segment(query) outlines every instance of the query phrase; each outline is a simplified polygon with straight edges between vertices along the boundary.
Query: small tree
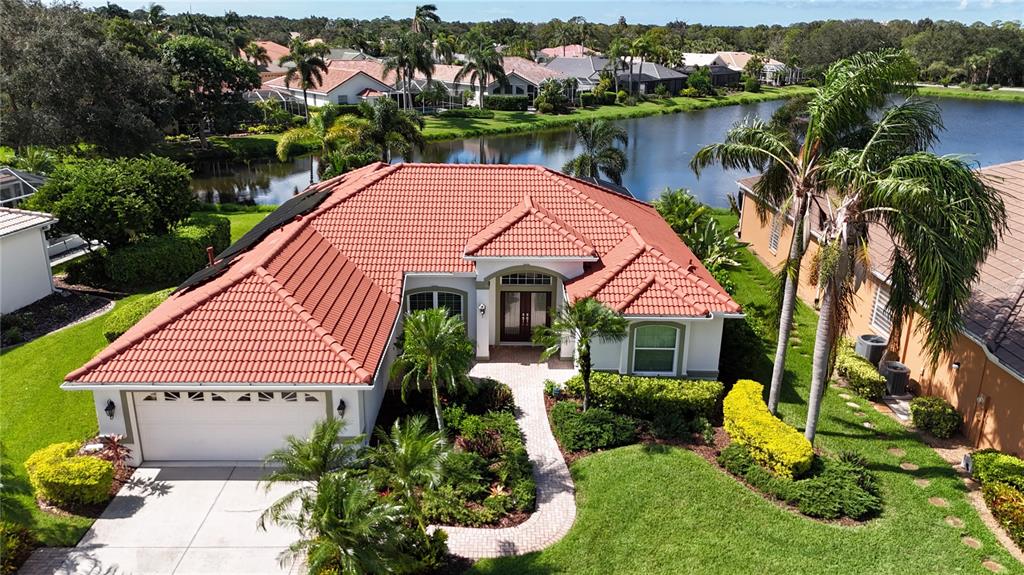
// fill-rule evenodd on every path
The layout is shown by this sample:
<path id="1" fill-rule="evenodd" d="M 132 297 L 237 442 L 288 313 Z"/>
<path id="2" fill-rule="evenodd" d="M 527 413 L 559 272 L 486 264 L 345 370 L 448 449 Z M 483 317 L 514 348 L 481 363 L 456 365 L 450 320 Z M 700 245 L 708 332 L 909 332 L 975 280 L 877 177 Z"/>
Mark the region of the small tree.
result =
<path id="1" fill-rule="evenodd" d="M 533 343 L 544 346 L 541 356 L 541 361 L 545 361 L 559 352 L 563 343 L 569 339 L 576 343 L 576 360 L 584 385 L 583 411 L 588 410 L 590 402 L 590 381 L 592 370 L 591 345 L 596 341 L 620 341 L 626 336 L 627 320 L 620 314 L 607 307 L 596 299 L 587 297 L 580 299 L 553 314 L 551 326 L 539 326 L 533 331 Z"/>
<path id="2" fill-rule="evenodd" d="M 705 67 L 699 67 L 692 73 L 687 78 L 688 87 L 696 90 L 699 96 L 707 96 L 715 93 L 709 69 Z"/>

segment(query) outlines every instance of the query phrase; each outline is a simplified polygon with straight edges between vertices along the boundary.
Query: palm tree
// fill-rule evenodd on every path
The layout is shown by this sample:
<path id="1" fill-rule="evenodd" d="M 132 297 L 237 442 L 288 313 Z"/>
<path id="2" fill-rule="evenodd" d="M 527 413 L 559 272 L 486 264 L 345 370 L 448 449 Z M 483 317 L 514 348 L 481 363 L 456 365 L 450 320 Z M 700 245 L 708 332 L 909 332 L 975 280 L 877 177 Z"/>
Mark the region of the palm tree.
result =
<path id="1" fill-rule="evenodd" d="M 482 110 L 485 106 L 484 99 L 484 93 L 489 82 L 496 80 L 503 86 L 509 85 L 503 66 L 503 59 L 491 40 L 479 34 L 469 34 L 466 43 L 466 62 L 453 79 L 457 85 L 464 78 L 468 78 L 470 83 L 479 86 L 480 91 L 478 105 Z"/>
<path id="2" fill-rule="evenodd" d="M 776 414 L 784 373 L 786 353 L 793 323 L 800 265 L 812 231 L 808 223 L 812 198 L 819 197 L 825 203 L 821 169 L 826 158 L 844 142 L 857 137 L 870 112 L 881 107 L 892 92 L 909 90 L 916 77 L 916 65 L 905 52 L 888 50 L 875 53 L 863 53 L 833 64 L 822 87 L 817 89 L 807 105 L 809 118 L 802 136 L 796 137 L 787 130 L 756 119 L 747 120 L 730 129 L 724 142 L 706 146 L 697 152 L 689 165 L 697 173 L 715 162 L 726 168 L 762 172 L 762 176 L 753 188 L 757 213 L 764 221 L 773 208 L 778 209 L 778 215 L 785 223 L 790 216 L 795 223 L 787 258 L 781 271 L 782 292 L 776 353 L 768 403 L 771 412 Z"/>
<path id="3" fill-rule="evenodd" d="M 545 361 L 559 352 L 564 342 L 571 341 L 575 343 L 577 363 L 584 384 L 583 411 L 589 408 L 591 392 L 590 381 L 592 371 L 591 344 L 595 341 L 620 341 L 626 336 L 627 320 L 620 314 L 607 307 L 596 299 L 587 297 L 580 299 L 554 313 L 550 326 L 539 326 L 534 330 L 532 339 L 535 344 L 544 346 L 541 356 L 541 361 Z"/>
<path id="4" fill-rule="evenodd" d="M 426 143 L 421 132 L 425 124 L 421 116 L 414 111 L 408 110 L 400 110 L 394 100 L 387 98 L 377 98 L 372 104 L 364 102 L 359 105 L 359 111 L 366 124 L 361 126 L 361 137 L 363 141 L 379 150 L 381 161 L 389 164 L 394 152 L 406 157 L 413 147 L 422 151 Z"/>
<path id="5" fill-rule="evenodd" d="M 403 526 L 407 520 L 407 515 L 401 506 L 379 495 L 366 480 L 343 473 L 329 473 L 319 480 L 317 490 L 302 507 L 282 514 L 275 523 L 295 528 L 300 534 L 300 539 L 291 545 L 286 555 L 305 560 L 307 573 L 316 574 L 337 573 L 342 575 L 391 574 L 414 565 L 415 560 L 402 552 L 408 536 Z"/>
<path id="6" fill-rule="evenodd" d="M 265 464 L 272 469 L 261 481 L 267 491 L 277 483 L 298 483 L 298 487 L 279 499 L 261 514 L 258 527 L 265 529 L 267 521 L 276 522 L 289 513 L 294 503 L 313 497 L 322 478 L 328 474 L 351 467 L 358 459 L 363 440 L 362 436 L 344 440 L 339 436 L 345 425 L 343 420 L 331 418 L 319 421 L 315 424 L 308 439 L 290 436 L 286 439 L 286 446 L 270 453 L 265 459 Z"/>
<path id="7" fill-rule="evenodd" d="M 420 34 L 424 34 L 430 38 L 433 25 L 440 23 L 441 19 L 436 13 L 437 9 L 436 5 L 429 4 L 416 6 L 411 28 L 413 33 Z"/>
<path id="8" fill-rule="evenodd" d="M 640 58 L 641 62 L 646 58 L 653 48 L 650 43 L 650 38 L 646 35 L 641 35 L 629 43 L 628 51 L 629 59 L 629 89 L 630 93 L 635 93 L 633 82 L 634 72 L 634 62 L 635 58 Z"/>
<path id="9" fill-rule="evenodd" d="M 403 422 L 395 421 L 389 434 L 382 428 L 377 429 L 378 445 L 371 449 L 368 457 L 372 465 L 384 473 L 383 483 L 401 498 L 406 509 L 413 515 L 422 531 L 426 534 L 426 526 L 419 491 L 435 487 L 441 482 L 443 465 L 451 452 L 443 431 L 430 431 L 427 427 L 427 419 L 422 416 L 413 416 Z"/>
<path id="10" fill-rule="evenodd" d="M 157 3 L 150 3 L 145 10 L 145 22 L 150 29 L 156 31 L 165 31 L 168 18 L 165 8 Z"/>
<path id="11" fill-rule="evenodd" d="M 628 144 L 628 136 L 625 129 L 603 119 L 578 121 L 574 125 L 574 134 L 583 147 L 582 153 L 570 160 L 562 167 L 562 171 L 572 176 L 597 178 L 600 171 L 610 180 L 617 184 L 622 184 L 622 175 L 628 165 L 628 160 L 623 150 L 617 147 L 615 143 Z"/>
<path id="12" fill-rule="evenodd" d="M 288 70 L 284 77 L 285 86 L 289 87 L 292 82 L 298 79 L 303 95 L 305 115 L 308 123 L 309 119 L 307 90 L 321 84 L 323 79 L 323 74 L 327 72 L 328 66 L 324 59 L 329 50 L 326 45 L 322 43 L 308 44 L 297 37 L 290 44 L 290 53 L 281 57 L 278 64 L 282 66 L 293 64 Z"/>
<path id="13" fill-rule="evenodd" d="M 441 32 L 435 35 L 433 42 L 433 46 L 435 57 L 445 64 L 451 65 L 454 60 L 454 56 L 458 40 L 453 34 L 446 34 Z"/>
<path id="14" fill-rule="evenodd" d="M 620 38 L 615 38 L 610 43 L 607 51 L 608 63 L 612 68 L 613 79 L 616 93 L 619 91 L 619 72 L 622 58 L 629 54 L 628 43 L 624 40 Z"/>
<path id="15" fill-rule="evenodd" d="M 576 33 L 572 25 L 568 22 L 562 23 L 560 22 L 556 24 L 556 28 L 554 34 L 554 39 L 557 44 L 562 47 L 563 57 L 566 57 L 566 45 L 571 44 L 576 35 Z"/>
<path id="16" fill-rule="evenodd" d="M 444 307 L 413 312 L 405 317 L 404 340 L 402 353 L 392 366 L 392 377 L 400 377 L 403 402 L 408 389 L 413 386 L 419 391 L 425 385 L 430 385 L 438 430 L 444 430 L 444 426 L 441 408 L 440 391 L 442 387 L 451 392 L 472 387 L 472 382 L 467 375 L 474 353 L 473 345 L 466 336 L 464 323 L 459 317 L 450 315 Z"/>
<path id="17" fill-rule="evenodd" d="M 386 58 L 384 64 L 384 71 L 385 75 L 392 72 L 396 73 L 396 80 L 402 89 L 404 97 L 404 107 L 412 108 L 411 91 L 411 86 L 417 72 L 423 73 L 428 84 L 431 80 L 435 67 L 430 41 L 423 35 L 415 32 L 410 33 L 399 33 L 397 37 L 388 43 L 385 47 Z"/>
<path id="18" fill-rule="evenodd" d="M 251 62 L 258 67 L 268 65 L 272 61 L 267 52 L 266 48 L 254 41 L 247 44 L 243 49 L 247 60 Z"/>
<path id="19" fill-rule="evenodd" d="M 982 54 L 985 60 L 986 67 L 985 78 L 985 84 L 988 84 L 990 80 L 990 76 L 993 65 L 1002 55 L 1005 51 L 1002 49 L 993 47 L 985 50 Z"/>
<path id="20" fill-rule="evenodd" d="M 962 327 L 962 318 L 982 261 L 998 242 L 1006 225 L 1005 209 L 998 192 L 987 185 L 965 160 L 955 156 L 939 156 L 925 151 L 942 127 L 940 110 L 934 103 L 913 98 L 887 109 L 872 126 L 866 143 L 858 149 L 842 148 L 832 154 L 822 169 L 826 180 L 836 192 L 821 233 L 818 278 L 822 293 L 813 357 L 812 376 L 805 435 L 812 443 L 816 433 L 821 401 L 839 336 L 846 330 L 854 297 L 854 277 L 864 265 L 869 226 L 874 226 L 892 239 L 895 248 L 891 257 L 889 310 L 893 319 L 889 350 L 897 350 L 905 320 L 917 312 L 923 320 L 918 327 L 934 366 L 942 352 L 951 348 Z"/>
<path id="21" fill-rule="evenodd" d="M 974 54 L 964 59 L 964 67 L 969 70 L 970 80 L 972 84 L 977 84 L 978 82 L 981 69 L 987 65 L 987 58 L 982 54 Z"/>
<path id="22" fill-rule="evenodd" d="M 350 115 L 340 115 L 332 104 L 312 113 L 306 125 L 290 129 L 282 134 L 277 144 L 276 153 L 279 160 L 284 161 L 290 157 L 292 148 L 301 143 L 315 142 L 320 149 L 319 156 L 323 161 L 330 153 L 361 142 L 363 134 L 368 131 L 370 123 L 365 119 Z M 310 183 L 314 182 L 313 162 L 310 161 Z M 321 170 L 325 164 L 321 161 Z"/>

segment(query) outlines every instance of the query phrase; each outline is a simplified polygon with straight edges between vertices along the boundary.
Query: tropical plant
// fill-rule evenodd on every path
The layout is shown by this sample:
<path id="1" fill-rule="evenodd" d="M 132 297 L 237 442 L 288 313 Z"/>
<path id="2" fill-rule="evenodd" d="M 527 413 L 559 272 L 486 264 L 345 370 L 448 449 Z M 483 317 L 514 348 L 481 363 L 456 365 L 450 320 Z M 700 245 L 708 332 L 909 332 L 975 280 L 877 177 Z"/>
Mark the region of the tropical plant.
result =
<path id="1" fill-rule="evenodd" d="M 247 60 L 258 66 L 265 66 L 271 63 L 272 60 L 268 54 L 266 48 L 255 42 L 249 42 L 243 49 Z"/>
<path id="2" fill-rule="evenodd" d="M 386 57 L 383 68 L 385 74 L 395 73 L 397 83 L 401 86 L 405 108 L 412 108 L 411 86 L 417 72 L 424 74 L 427 84 L 431 81 L 435 66 L 430 41 L 425 35 L 417 32 L 401 32 L 385 44 L 385 51 Z"/>
<path id="3" fill-rule="evenodd" d="M 466 335 L 464 322 L 457 316 L 451 315 L 443 307 L 416 311 L 405 316 L 404 339 L 402 352 L 393 365 L 391 372 L 393 377 L 400 377 L 403 402 L 410 386 L 420 390 L 425 385 L 430 386 L 438 429 L 444 430 L 440 393 L 442 388 L 451 393 L 472 388 L 474 384 L 467 374 L 474 355 L 473 345 Z"/>
<path id="4" fill-rule="evenodd" d="M 372 466 L 381 476 L 381 483 L 400 497 L 407 511 L 414 517 L 422 531 L 426 533 L 426 523 L 422 507 L 422 490 L 434 488 L 441 482 L 443 466 L 451 452 L 443 431 L 432 431 L 427 428 L 427 419 L 422 416 L 414 416 L 401 421 L 395 421 L 389 433 L 382 428 L 377 429 L 378 444 L 369 451 L 368 458 Z"/>
<path id="5" fill-rule="evenodd" d="M 888 50 L 861 54 L 836 62 L 829 71 L 824 86 L 817 89 L 807 105 L 809 119 L 802 134 L 797 135 L 759 119 L 748 119 L 731 128 L 723 142 L 704 146 L 691 160 L 691 168 L 698 174 L 709 165 L 717 163 L 727 168 L 762 172 L 762 176 L 753 187 L 755 209 L 763 222 L 776 209 L 784 225 L 790 217 L 795 223 L 787 258 L 782 268 L 782 292 L 776 353 L 768 403 L 770 412 L 776 414 L 785 368 L 785 359 L 793 323 L 800 264 L 811 236 L 809 220 L 813 198 L 823 196 L 825 188 L 821 171 L 825 160 L 842 145 L 860 136 L 860 130 L 869 120 L 869 113 L 883 106 L 891 93 L 910 91 L 917 72 L 915 63 L 905 52 Z"/>
<path id="6" fill-rule="evenodd" d="M 650 41 L 650 37 L 646 35 L 641 35 L 631 41 L 628 46 L 629 66 L 629 88 L 630 93 L 637 93 L 637 88 L 633 83 L 634 73 L 634 65 L 635 59 L 639 58 L 641 62 L 652 52 L 653 47 Z"/>
<path id="7" fill-rule="evenodd" d="M 449 65 L 454 62 L 454 56 L 458 42 L 458 38 L 453 34 L 447 34 L 443 32 L 438 32 L 433 39 L 433 44 L 434 56 L 443 63 Z"/>
<path id="8" fill-rule="evenodd" d="M 378 150 L 382 162 L 389 164 L 394 152 L 406 156 L 414 147 L 422 151 L 426 143 L 421 132 L 425 124 L 421 116 L 412 110 L 400 110 L 394 100 L 387 98 L 378 98 L 372 103 L 364 102 L 359 105 L 360 116 L 367 122 L 362 128 L 361 135 L 362 141 Z"/>
<path id="9" fill-rule="evenodd" d="M 563 344 L 573 342 L 576 349 L 576 359 L 583 383 L 583 412 L 589 408 L 591 397 L 590 385 L 592 370 L 591 345 L 596 341 L 620 341 L 625 337 L 628 323 L 624 317 L 593 298 L 580 298 L 571 304 L 553 312 L 550 326 L 539 326 L 534 329 L 532 339 L 533 343 L 544 346 L 540 361 L 545 361 L 559 352 Z"/>
<path id="10" fill-rule="evenodd" d="M 619 91 L 619 72 L 622 68 L 622 60 L 629 52 L 629 45 L 623 38 L 614 38 L 610 43 L 607 52 L 608 60 L 606 66 L 606 71 L 610 66 L 610 72 L 614 82 L 614 89 L 616 93 Z"/>
<path id="11" fill-rule="evenodd" d="M 319 157 L 324 158 L 334 152 L 362 144 L 362 134 L 369 128 L 369 122 L 361 117 L 340 114 L 336 106 L 327 105 L 316 111 L 312 112 L 306 125 L 290 129 L 282 134 L 277 144 L 276 153 L 281 162 L 286 160 L 297 145 L 314 143 L 319 149 Z M 313 162 L 310 162 L 310 183 L 314 181 Z M 325 166 L 321 162 L 321 169 Z"/>
<path id="12" fill-rule="evenodd" d="M 437 8 L 435 4 L 416 5 L 414 16 L 411 25 L 412 32 L 418 34 L 424 34 L 430 38 L 433 26 L 441 22 L 440 17 L 436 14 Z"/>
<path id="13" fill-rule="evenodd" d="M 455 76 L 454 80 L 457 85 L 462 79 L 467 78 L 470 84 L 479 86 L 478 106 L 484 108 L 484 95 L 488 84 L 492 81 L 497 81 L 502 86 L 508 86 L 508 81 L 504 69 L 502 56 L 490 39 L 478 33 L 471 32 L 467 37 L 464 43 L 466 62 Z"/>
<path id="14" fill-rule="evenodd" d="M 307 89 L 321 85 L 323 78 L 323 74 L 327 72 L 328 66 L 324 59 L 329 51 L 328 47 L 320 42 L 309 44 L 297 37 L 292 40 L 289 53 L 280 58 L 278 64 L 282 66 L 293 64 L 287 71 L 284 77 L 285 86 L 288 87 L 297 80 L 302 90 L 304 106 L 304 114 L 309 122 L 308 101 Z"/>
<path id="15" fill-rule="evenodd" d="M 574 132 L 577 139 L 583 147 L 581 154 L 568 161 L 562 168 L 563 172 L 578 177 L 598 177 L 599 172 L 604 174 L 607 178 L 617 184 L 622 184 L 622 175 L 628 166 L 628 160 L 623 150 L 617 147 L 615 143 L 628 144 L 628 136 L 625 129 L 603 119 L 592 119 L 574 123 Z"/>

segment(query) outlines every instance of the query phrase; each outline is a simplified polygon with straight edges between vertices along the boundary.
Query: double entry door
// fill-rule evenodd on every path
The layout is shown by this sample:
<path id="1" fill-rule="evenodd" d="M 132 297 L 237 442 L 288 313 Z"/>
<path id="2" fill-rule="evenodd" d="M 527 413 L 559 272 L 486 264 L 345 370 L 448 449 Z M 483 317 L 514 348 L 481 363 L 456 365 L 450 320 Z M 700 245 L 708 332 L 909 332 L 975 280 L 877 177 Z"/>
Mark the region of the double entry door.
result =
<path id="1" fill-rule="evenodd" d="M 551 293 L 542 291 L 502 291 L 501 296 L 501 342 L 529 342 L 534 328 L 538 326 L 549 325 L 549 315 L 548 311 L 551 307 Z"/>

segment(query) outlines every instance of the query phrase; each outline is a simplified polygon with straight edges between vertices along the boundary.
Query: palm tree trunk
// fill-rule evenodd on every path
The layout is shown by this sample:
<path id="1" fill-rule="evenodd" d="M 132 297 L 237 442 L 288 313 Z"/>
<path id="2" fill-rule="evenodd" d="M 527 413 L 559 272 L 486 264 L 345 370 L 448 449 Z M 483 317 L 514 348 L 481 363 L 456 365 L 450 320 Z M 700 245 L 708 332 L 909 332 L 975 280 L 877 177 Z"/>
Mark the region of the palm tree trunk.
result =
<path id="1" fill-rule="evenodd" d="M 304 114 L 307 126 L 309 123 L 309 116 L 308 103 L 307 90 L 304 85 L 302 92 L 303 93 L 304 107 Z"/>
<path id="2" fill-rule="evenodd" d="M 589 408 L 591 392 L 590 382 L 592 370 L 592 363 L 589 349 L 589 345 L 581 345 L 579 353 L 579 360 L 581 376 L 584 384 L 583 411 L 586 412 Z"/>
<path id="3" fill-rule="evenodd" d="M 478 106 L 480 109 L 484 109 L 484 94 L 486 87 L 486 79 L 481 79 Z"/>
<path id="4" fill-rule="evenodd" d="M 438 430 L 443 433 L 445 429 L 444 426 L 438 387 L 436 382 L 432 382 L 432 394 L 435 414 Z"/>
<path id="5" fill-rule="evenodd" d="M 805 196 L 800 203 L 797 219 L 798 225 L 794 226 L 792 240 L 789 254 L 786 264 L 787 270 L 780 316 L 776 352 L 768 402 L 769 411 L 773 414 L 777 414 L 777 408 L 780 398 L 781 388 L 784 376 L 786 355 L 792 328 L 799 280 L 800 263 L 803 247 L 802 239 L 798 234 L 805 209 L 807 200 Z"/>
<path id="6" fill-rule="evenodd" d="M 837 304 L 834 300 L 834 290 L 826 286 L 822 298 L 813 352 L 812 377 L 808 400 L 808 408 L 805 431 L 805 437 L 813 444 L 817 429 L 817 425 L 820 414 L 821 403 L 828 377 L 828 370 L 831 352 L 833 306 Z"/>

